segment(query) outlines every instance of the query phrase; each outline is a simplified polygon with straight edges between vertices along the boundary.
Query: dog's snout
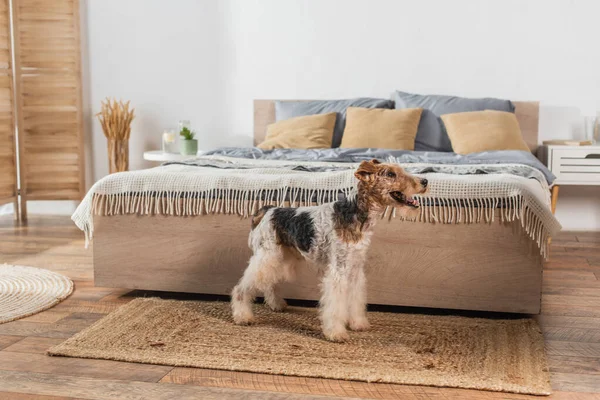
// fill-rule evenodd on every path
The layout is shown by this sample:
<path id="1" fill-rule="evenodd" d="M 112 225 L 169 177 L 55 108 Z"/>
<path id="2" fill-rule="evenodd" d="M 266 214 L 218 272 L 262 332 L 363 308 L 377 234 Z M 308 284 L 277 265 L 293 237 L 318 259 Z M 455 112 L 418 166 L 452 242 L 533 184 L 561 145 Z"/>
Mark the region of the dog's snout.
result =
<path id="1" fill-rule="evenodd" d="M 421 179 L 421 184 L 423 187 L 427 187 L 428 183 L 428 180 L 426 179 Z"/>

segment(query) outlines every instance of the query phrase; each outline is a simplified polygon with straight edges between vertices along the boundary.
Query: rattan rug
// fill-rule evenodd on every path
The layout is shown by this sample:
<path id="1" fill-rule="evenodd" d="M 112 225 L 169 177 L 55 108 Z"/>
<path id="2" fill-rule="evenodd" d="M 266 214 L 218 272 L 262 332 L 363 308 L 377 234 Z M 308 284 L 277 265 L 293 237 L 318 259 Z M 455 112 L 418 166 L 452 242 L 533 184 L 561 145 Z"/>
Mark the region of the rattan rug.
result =
<path id="1" fill-rule="evenodd" d="M 0 268 L 0 324 L 38 313 L 55 305 L 70 295 L 73 289 L 73 284 L 70 279 L 62 275 L 45 269 L 26 266 L 2 264 Z"/>
<path id="2" fill-rule="evenodd" d="M 292 307 L 282 313 L 271 312 L 263 305 L 255 305 L 257 324 L 253 326 L 237 326 L 233 324 L 228 303 L 169 300 L 139 297 L 73 337 L 49 350 L 50 355 L 108 359 L 134 362 L 301 376 L 364 381 L 468 388 L 545 395 L 551 391 L 542 335 L 536 322 L 531 319 L 486 319 L 446 316 L 369 312 L 372 328 L 369 332 L 352 332 L 350 342 L 340 344 L 323 340 L 315 308 Z"/>

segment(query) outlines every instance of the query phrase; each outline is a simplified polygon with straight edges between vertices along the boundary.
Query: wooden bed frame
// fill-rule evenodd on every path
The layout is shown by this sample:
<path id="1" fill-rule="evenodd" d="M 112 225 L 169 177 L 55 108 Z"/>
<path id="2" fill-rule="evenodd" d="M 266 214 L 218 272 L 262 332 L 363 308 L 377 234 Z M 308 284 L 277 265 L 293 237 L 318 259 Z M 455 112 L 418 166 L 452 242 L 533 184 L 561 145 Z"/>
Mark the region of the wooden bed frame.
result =
<path id="1" fill-rule="evenodd" d="M 541 301 L 542 259 L 536 246 L 523 231 L 519 222 L 505 223 L 496 218 L 492 224 L 439 224 L 401 221 L 397 219 L 382 220 L 376 227 L 367 263 L 368 303 L 378 304 L 538 314 Z M 117 215 L 94 217 L 95 231 L 93 248 L 95 284 L 101 286 L 151 290 L 217 294 L 228 294 L 241 276 L 251 254 L 247 244 L 249 221 L 233 215 L 209 215 L 192 217 Z M 319 297 L 315 273 L 307 267 L 299 275 L 297 282 L 283 285 L 283 295 L 288 298 L 315 300 Z M 516 113 L 526 141 L 534 153 L 537 149 L 538 103 L 517 103 Z M 255 100 L 255 141 L 259 142 L 264 136 L 266 126 L 274 121 L 274 100 Z"/>

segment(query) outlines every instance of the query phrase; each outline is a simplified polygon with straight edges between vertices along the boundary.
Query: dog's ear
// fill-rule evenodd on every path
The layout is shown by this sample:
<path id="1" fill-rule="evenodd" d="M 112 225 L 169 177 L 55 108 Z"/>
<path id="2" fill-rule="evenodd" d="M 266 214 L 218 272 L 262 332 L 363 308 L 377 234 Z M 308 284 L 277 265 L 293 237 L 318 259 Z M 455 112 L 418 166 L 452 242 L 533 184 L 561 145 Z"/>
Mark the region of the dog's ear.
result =
<path id="1" fill-rule="evenodd" d="M 369 180 L 372 175 L 377 172 L 379 161 L 374 159 L 370 161 L 362 161 L 355 173 L 355 177 L 362 181 Z"/>

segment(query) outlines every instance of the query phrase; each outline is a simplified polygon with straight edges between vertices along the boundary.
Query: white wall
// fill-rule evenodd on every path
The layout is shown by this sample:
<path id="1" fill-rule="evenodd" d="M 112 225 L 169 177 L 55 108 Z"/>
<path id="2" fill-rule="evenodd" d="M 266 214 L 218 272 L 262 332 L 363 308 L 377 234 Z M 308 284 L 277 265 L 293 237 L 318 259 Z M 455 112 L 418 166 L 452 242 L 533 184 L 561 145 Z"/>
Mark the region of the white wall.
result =
<path id="1" fill-rule="evenodd" d="M 91 1 L 86 2 L 86 18 L 82 26 L 87 29 L 87 43 L 89 58 L 88 78 L 90 103 L 94 112 L 98 111 L 100 102 L 108 96 L 130 100 L 137 114 L 132 127 L 130 168 L 135 169 L 151 166 L 142 160 L 142 151 L 157 149 L 160 144 L 160 135 L 164 129 L 177 126 L 178 120 L 190 119 L 197 130 L 211 136 L 218 136 L 227 132 L 222 120 L 226 120 L 228 107 L 223 88 L 228 79 L 227 61 L 223 52 L 223 28 L 226 22 L 220 19 L 219 1 L 183 1 L 145 0 L 125 1 L 113 0 Z M 94 176 L 97 180 L 108 173 L 106 142 L 98 122 L 94 120 L 92 132 Z"/>
<path id="2" fill-rule="evenodd" d="M 199 133 L 200 146 L 250 145 L 252 133 L 252 100 L 256 98 L 341 98 L 361 96 L 389 97 L 395 89 L 425 93 L 453 94 L 467 96 L 493 96 L 518 100 L 541 100 L 540 139 L 579 136 L 579 109 L 593 109 L 600 104 L 600 56 L 598 22 L 600 8 L 595 0 L 489 0 L 429 0 L 423 1 L 365 0 L 135 0 L 88 0 L 84 2 L 83 28 L 86 39 L 86 96 L 91 108 L 86 114 L 91 128 L 93 179 L 98 179 L 107 173 L 106 143 L 98 123 L 90 118 L 104 97 L 109 96 L 131 100 L 136 109 L 131 142 L 131 169 L 153 165 L 142 161 L 142 151 L 160 147 L 160 132 L 187 118 Z M 562 189 L 557 215 L 566 229 L 600 229 L 600 188 Z"/>

